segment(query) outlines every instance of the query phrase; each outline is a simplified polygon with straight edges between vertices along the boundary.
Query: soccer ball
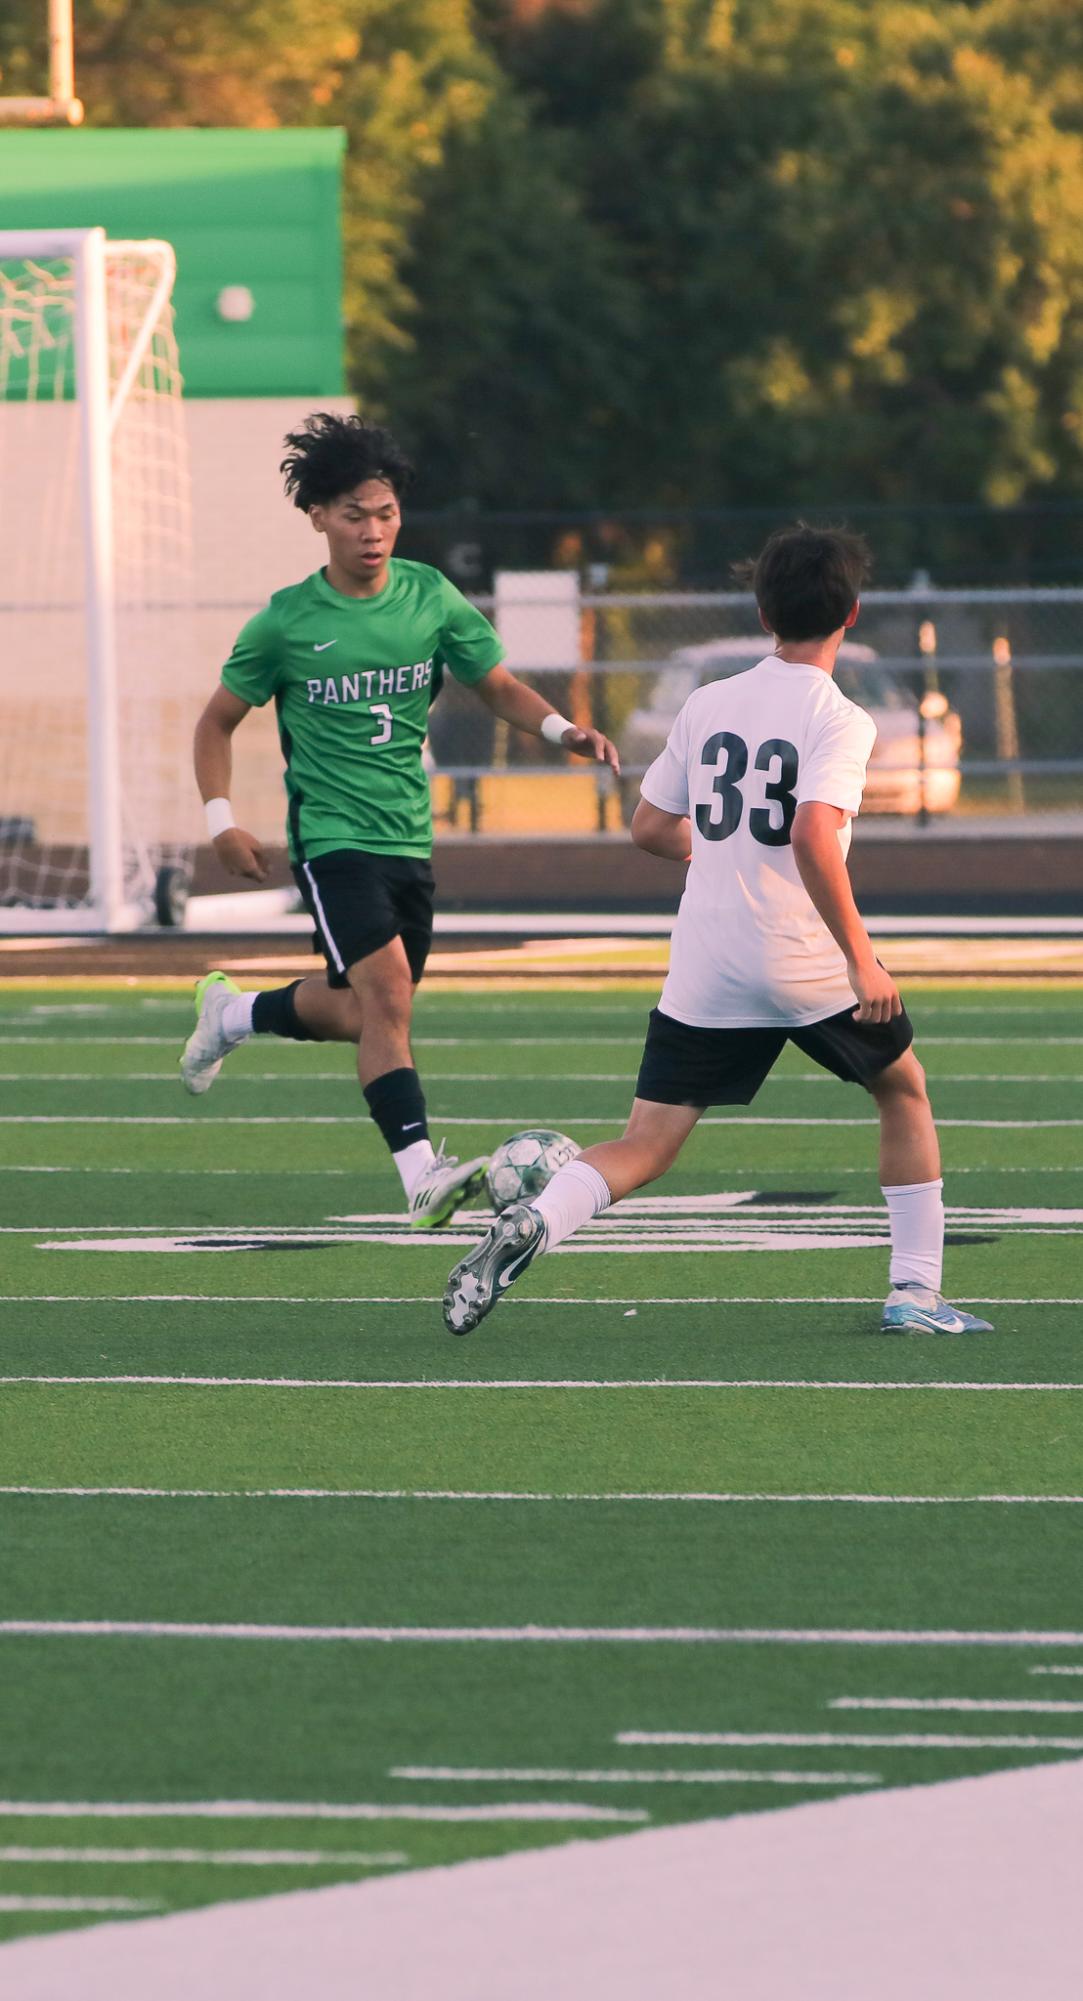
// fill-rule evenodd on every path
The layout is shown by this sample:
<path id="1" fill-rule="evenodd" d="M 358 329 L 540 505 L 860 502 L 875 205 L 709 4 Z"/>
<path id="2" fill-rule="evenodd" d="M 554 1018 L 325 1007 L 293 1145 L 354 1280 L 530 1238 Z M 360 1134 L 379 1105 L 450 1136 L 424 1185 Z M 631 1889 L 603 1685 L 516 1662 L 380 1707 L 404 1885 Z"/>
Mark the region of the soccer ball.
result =
<path id="1" fill-rule="evenodd" d="M 486 1184 L 493 1207 L 498 1213 L 518 1202 L 529 1202 L 540 1193 L 558 1170 L 578 1155 L 581 1149 L 574 1140 L 558 1132 L 547 1129 L 529 1129 L 513 1135 L 498 1148 L 491 1158 L 486 1177 Z"/>

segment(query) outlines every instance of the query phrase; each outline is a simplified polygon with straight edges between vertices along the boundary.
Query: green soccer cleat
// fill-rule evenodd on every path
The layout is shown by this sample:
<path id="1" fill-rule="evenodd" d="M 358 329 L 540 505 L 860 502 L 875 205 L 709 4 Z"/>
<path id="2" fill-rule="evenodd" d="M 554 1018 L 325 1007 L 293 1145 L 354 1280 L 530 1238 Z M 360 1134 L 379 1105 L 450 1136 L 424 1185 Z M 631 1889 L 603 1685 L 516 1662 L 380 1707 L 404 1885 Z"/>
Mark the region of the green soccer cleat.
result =
<path id="1" fill-rule="evenodd" d="M 444 1295 L 443 1312 L 446 1327 L 455 1335 L 467 1334 L 493 1309 L 508 1288 L 525 1271 L 544 1244 L 546 1233 L 544 1220 L 530 1205 L 516 1204 L 503 1211 L 485 1238 L 451 1272 Z"/>
<path id="2" fill-rule="evenodd" d="M 439 1150 L 416 1184 L 409 1201 L 409 1221 L 411 1229 L 439 1229 L 447 1224 L 459 1208 L 479 1194 L 484 1186 L 488 1155 L 463 1162 L 445 1153 L 445 1143 L 441 1142 Z"/>
<path id="3" fill-rule="evenodd" d="M 891 1291 L 884 1307 L 880 1330 L 884 1334 L 929 1333 L 942 1335 L 993 1332 L 992 1324 L 966 1313 L 949 1303 L 936 1290 L 905 1282 Z"/>
<path id="4" fill-rule="evenodd" d="M 179 1061 L 182 1083 L 191 1094 L 200 1095 L 208 1091 L 219 1073 L 223 1058 L 247 1036 L 227 1038 L 221 1026 L 221 1016 L 227 1001 L 242 991 L 223 971 L 211 971 L 198 982 L 195 989 L 196 1028 L 188 1040 Z"/>

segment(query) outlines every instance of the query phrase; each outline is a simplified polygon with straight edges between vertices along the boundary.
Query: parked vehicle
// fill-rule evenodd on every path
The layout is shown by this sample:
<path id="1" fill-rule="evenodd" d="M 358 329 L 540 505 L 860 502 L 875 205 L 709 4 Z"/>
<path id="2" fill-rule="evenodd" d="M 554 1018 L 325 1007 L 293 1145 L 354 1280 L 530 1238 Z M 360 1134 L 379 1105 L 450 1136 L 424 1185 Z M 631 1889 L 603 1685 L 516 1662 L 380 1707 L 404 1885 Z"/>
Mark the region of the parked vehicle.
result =
<path id="1" fill-rule="evenodd" d="M 834 676 L 841 691 L 867 711 L 876 725 L 877 737 L 870 761 L 863 810 L 875 813 L 915 814 L 923 808 L 932 814 L 950 811 L 957 803 L 960 787 L 961 720 L 942 695 L 932 692 L 920 699 L 900 675 L 880 665 L 874 648 L 847 640 L 840 648 Z M 646 704 L 633 710 L 619 735 L 626 782 L 621 789 L 629 818 L 638 794 L 638 778 L 663 748 L 674 720 L 688 697 L 703 684 L 751 669 L 769 649 L 763 635 L 719 639 L 678 649 L 656 678 Z"/>

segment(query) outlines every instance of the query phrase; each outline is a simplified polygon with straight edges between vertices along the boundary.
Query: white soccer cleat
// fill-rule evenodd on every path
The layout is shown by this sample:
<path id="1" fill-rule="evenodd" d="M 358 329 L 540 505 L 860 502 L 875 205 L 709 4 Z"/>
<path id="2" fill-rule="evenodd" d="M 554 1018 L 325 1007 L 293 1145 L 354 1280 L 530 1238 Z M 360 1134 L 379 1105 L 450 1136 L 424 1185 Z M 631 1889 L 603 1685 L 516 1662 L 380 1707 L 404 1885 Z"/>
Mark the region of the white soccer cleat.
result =
<path id="1" fill-rule="evenodd" d="M 197 1026 L 187 1042 L 179 1062 L 182 1082 L 189 1093 L 199 1096 L 209 1090 L 220 1070 L 223 1057 L 248 1036 L 226 1036 L 222 1026 L 222 1016 L 227 1002 L 242 991 L 223 971 L 213 971 L 198 982 L 195 991 Z"/>
<path id="2" fill-rule="evenodd" d="M 993 1331 L 992 1324 L 966 1313 L 949 1303 L 935 1290 L 910 1283 L 893 1288 L 885 1303 L 880 1331 L 889 1334 L 916 1332 L 939 1334 L 979 1333 Z"/>
<path id="3" fill-rule="evenodd" d="M 408 1210 L 411 1229 L 438 1229 L 450 1221 L 457 1209 L 481 1193 L 490 1157 L 482 1156 L 463 1162 L 445 1153 L 445 1145 L 443 1141 L 433 1160 L 424 1170 L 411 1194 Z"/>

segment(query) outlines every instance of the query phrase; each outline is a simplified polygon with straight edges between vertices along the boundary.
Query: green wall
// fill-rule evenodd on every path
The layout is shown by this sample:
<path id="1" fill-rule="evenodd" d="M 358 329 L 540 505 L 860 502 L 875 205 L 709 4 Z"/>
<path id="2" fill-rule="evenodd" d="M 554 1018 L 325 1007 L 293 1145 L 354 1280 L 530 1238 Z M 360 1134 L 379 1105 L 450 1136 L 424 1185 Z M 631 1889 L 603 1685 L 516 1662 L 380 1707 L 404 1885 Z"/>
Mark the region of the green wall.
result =
<path id="1" fill-rule="evenodd" d="M 174 245 L 177 257 L 177 328 L 186 395 L 204 397 L 342 394 L 343 364 L 340 187 L 344 134 L 336 129 L 270 130 L 85 130 L 0 131 L 0 228 L 104 226 L 113 237 L 163 237 Z M 216 312 L 217 295 L 226 284 L 248 286 L 255 308 L 248 322 L 227 325 Z"/>

